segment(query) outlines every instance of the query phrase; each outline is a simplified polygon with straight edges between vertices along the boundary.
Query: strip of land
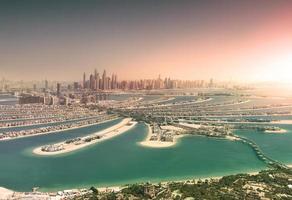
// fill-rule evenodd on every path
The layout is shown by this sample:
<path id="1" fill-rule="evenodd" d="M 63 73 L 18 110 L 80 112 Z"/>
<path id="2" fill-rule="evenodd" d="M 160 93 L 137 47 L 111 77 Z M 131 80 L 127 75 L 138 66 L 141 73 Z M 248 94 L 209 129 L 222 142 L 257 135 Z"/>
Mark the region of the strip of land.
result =
<path id="1" fill-rule="evenodd" d="M 137 122 L 131 120 L 133 119 L 130 118 L 125 118 L 119 123 L 106 129 L 81 138 L 78 138 L 78 140 L 69 143 L 65 141 L 51 145 L 57 147 L 62 147 L 54 151 L 44 151 L 44 147 L 39 147 L 34 149 L 32 153 L 39 155 L 53 155 L 66 153 L 74 151 L 102 141 L 107 140 L 114 137 L 119 135 L 127 131 L 136 125 Z"/>
<path id="2" fill-rule="evenodd" d="M 288 131 L 284 129 L 279 129 L 281 130 L 267 130 L 264 132 L 269 133 L 285 133 Z"/>
<path id="3" fill-rule="evenodd" d="M 292 124 L 292 120 L 279 120 L 277 121 L 273 121 L 270 123 L 275 124 Z"/>
<path id="4" fill-rule="evenodd" d="M 167 141 L 155 140 L 151 140 L 152 132 L 152 130 L 149 124 L 148 125 L 148 132 L 146 137 L 144 141 L 140 142 L 139 144 L 146 147 L 157 148 L 163 148 L 170 147 L 176 145 L 178 139 L 184 136 L 183 134 L 179 135 L 174 135 L 173 137 L 173 141 Z M 175 128 L 177 127 L 172 127 Z"/>
<path id="5" fill-rule="evenodd" d="M 72 126 L 67 127 L 69 128 L 55 129 L 51 128 L 53 127 L 43 127 L 35 129 L 31 129 L 34 130 L 38 130 L 41 132 L 37 132 L 32 134 L 21 134 L 13 137 L 4 135 L 7 134 L 8 133 L 3 134 L 3 135 L 0 134 L 0 141 L 4 141 L 11 140 L 28 137 L 43 135 L 54 133 L 59 133 L 70 130 L 92 126 L 111 121 L 118 119 L 118 117 L 114 117 L 101 121 L 97 121 L 93 123 L 89 123 L 85 124 L 74 125 L 72 121 Z M 48 129 L 49 131 L 44 131 L 41 129 Z M 66 126 L 68 124 L 61 124 L 62 126 Z M 83 121 L 79 121 L 75 123 L 78 123 Z M 53 130 L 50 131 L 50 129 L 54 129 Z M 31 131 L 32 130 L 27 130 L 27 131 Z M 20 132 L 22 131 L 17 131 Z M 1 139 L 1 135 L 2 137 Z"/>

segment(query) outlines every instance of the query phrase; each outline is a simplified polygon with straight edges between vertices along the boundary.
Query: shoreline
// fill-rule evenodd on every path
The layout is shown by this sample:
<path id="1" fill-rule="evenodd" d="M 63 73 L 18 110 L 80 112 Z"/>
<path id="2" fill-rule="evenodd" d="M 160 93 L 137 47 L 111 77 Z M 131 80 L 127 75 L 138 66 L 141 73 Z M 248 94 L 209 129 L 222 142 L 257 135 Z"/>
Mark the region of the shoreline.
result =
<path id="1" fill-rule="evenodd" d="M 0 139 L 0 143 L 2 141 L 8 141 L 12 140 L 19 139 L 23 138 L 36 136 L 49 134 L 54 133 L 62 132 L 64 131 L 73 130 L 75 129 L 87 127 L 100 124 L 103 123 L 104 123 L 115 120 L 121 118 L 119 117 L 115 117 L 117 118 L 109 119 L 104 121 L 91 124 L 83 125 L 78 127 L 74 127 L 60 130 L 56 130 L 47 132 L 43 132 L 35 134 L 30 135 L 26 135 L 10 138 L 8 138 Z"/>
<path id="2" fill-rule="evenodd" d="M 191 174 L 189 178 L 185 177 L 180 177 L 182 178 L 177 177 L 173 177 L 168 179 L 169 180 L 161 181 L 157 180 L 151 181 L 150 180 L 134 181 L 130 183 L 110 184 L 107 186 L 96 186 L 96 189 L 98 189 L 98 191 L 105 191 L 107 190 L 118 191 L 124 188 L 128 185 L 135 184 L 141 184 L 146 183 L 157 184 L 161 183 L 162 184 L 166 184 L 172 182 L 182 182 L 193 181 L 193 180 L 197 182 L 197 181 L 201 180 L 201 181 L 214 179 L 217 180 L 218 180 L 226 176 L 236 175 L 241 173 L 251 175 L 255 175 L 259 174 L 259 172 L 263 170 L 267 170 L 269 168 L 264 168 L 266 169 L 253 170 L 242 172 L 228 173 L 224 175 L 214 175 L 199 177 L 192 177 Z M 291 166 L 292 168 L 292 163 Z"/>
<path id="3" fill-rule="evenodd" d="M 119 191 L 124 188 L 128 185 L 135 184 L 141 184 L 145 183 L 158 184 L 158 183 L 165 184 L 172 182 L 183 182 L 194 181 L 196 182 L 200 180 L 202 181 L 206 180 L 210 180 L 213 179 L 218 180 L 226 176 L 234 175 L 242 173 L 250 175 L 254 175 L 258 174 L 261 170 L 250 170 L 252 171 L 243 172 L 239 172 L 222 175 L 215 175 L 200 177 L 194 177 L 190 176 L 189 178 L 184 178 L 174 177 L 164 181 L 155 180 L 153 181 L 148 180 L 134 181 L 132 182 L 130 181 L 127 183 L 114 184 L 110 185 L 109 183 L 107 187 L 105 183 L 104 186 L 96 186 L 92 185 L 100 192 L 111 191 Z M 82 187 L 71 188 L 61 189 L 55 188 L 51 190 L 48 188 L 44 190 L 41 189 L 39 192 L 42 194 L 47 193 L 56 193 L 59 191 L 69 190 L 78 189 L 87 189 L 91 186 L 85 187 L 87 186 L 80 186 Z M 5 194 L 24 193 L 29 192 L 27 191 L 18 191 L 12 190 L 2 186 L 0 186 L 0 193 L 0 197 L 2 197 L 1 195 Z M 8 193 L 4 193 L 4 192 L 6 192 Z M 264 170 L 266 169 L 261 169 Z"/>
<path id="4" fill-rule="evenodd" d="M 2 200 L 7 199 L 11 197 L 12 197 L 12 196 L 15 192 L 15 191 L 8 189 L 4 187 L 1 187 L 0 185 L 0 199 L 4 199 Z"/>
<path id="5" fill-rule="evenodd" d="M 140 145 L 144 147 L 153 148 L 166 148 L 171 147 L 176 145 L 179 138 L 184 137 L 184 135 L 183 134 L 179 135 L 175 135 L 172 142 L 155 141 L 150 141 L 151 136 L 152 134 L 152 130 L 149 124 L 147 124 L 148 130 L 146 138 L 144 138 L 144 140 L 138 143 Z"/>
<path id="6" fill-rule="evenodd" d="M 283 129 L 279 129 L 281 130 L 266 130 L 263 132 L 267 133 L 271 133 L 278 134 L 287 133 L 287 130 Z"/>
<path id="7" fill-rule="evenodd" d="M 191 136 L 195 136 L 195 135 L 187 134 L 181 133 L 183 134 L 175 135 L 173 136 L 173 140 L 172 142 L 156 141 L 158 140 L 152 141 L 150 139 L 152 134 L 152 130 L 149 124 L 147 124 L 148 130 L 146 138 L 144 138 L 144 140 L 140 142 L 138 142 L 139 145 L 144 147 L 151 148 L 164 148 L 173 147 L 177 145 L 179 139 L 185 137 Z M 232 141 L 239 141 L 240 139 L 234 136 L 228 136 L 230 135 L 223 137 L 219 137 L 215 139 L 222 139 Z M 196 135 L 198 136 L 202 136 L 204 135 Z M 207 137 L 207 136 L 203 136 L 205 137 Z"/>
<path id="8" fill-rule="evenodd" d="M 57 151 L 53 151 L 49 152 L 40 150 L 43 146 L 35 148 L 32 152 L 37 155 L 46 156 L 62 154 L 78 150 L 97 143 L 110 139 L 123 133 L 129 130 L 134 127 L 137 123 L 130 118 L 125 118 L 127 119 L 124 119 L 119 123 L 108 128 L 94 133 L 80 138 L 84 139 L 93 136 L 103 136 L 99 139 L 97 139 L 77 145 L 73 143 L 68 144 L 64 143 L 67 141 L 58 142 L 60 143 L 56 143 L 53 145 L 63 145 L 64 149 Z M 132 123 L 129 125 L 127 124 Z"/>

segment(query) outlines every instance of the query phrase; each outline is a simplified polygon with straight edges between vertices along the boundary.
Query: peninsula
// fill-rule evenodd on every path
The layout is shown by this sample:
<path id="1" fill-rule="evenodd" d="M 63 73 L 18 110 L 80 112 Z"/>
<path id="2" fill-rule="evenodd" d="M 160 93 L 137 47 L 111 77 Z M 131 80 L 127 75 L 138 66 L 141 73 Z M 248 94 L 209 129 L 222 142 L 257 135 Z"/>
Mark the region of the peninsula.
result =
<path id="1" fill-rule="evenodd" d="M 129 130 L 135 126 L 137 122 L 131 120 L 133 119 L 130 118 L 125 118 L 119 123 L 106 129 L 92 134 L 87 136 L 75 138 L 58 143 L 48 145 L 35 148 L 33 151 L 34 154 L 41 155 L 53 155 L 66 153 L 74 151 L 88 146 L 100 142 L 110 139 L 123 133 Z"/>

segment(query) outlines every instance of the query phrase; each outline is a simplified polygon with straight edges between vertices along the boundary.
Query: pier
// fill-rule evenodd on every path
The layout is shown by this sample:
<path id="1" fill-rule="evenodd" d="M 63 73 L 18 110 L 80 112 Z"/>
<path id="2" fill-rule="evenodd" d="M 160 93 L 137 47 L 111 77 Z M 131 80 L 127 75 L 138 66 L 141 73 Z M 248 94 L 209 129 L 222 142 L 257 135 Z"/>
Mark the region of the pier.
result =
<path id="1" fill-rule="evenodd" d="M 273 167 L 277 167 L 286 169 L 290 169 L 288 166 L 276 160 L 275 160 L 264 153 L 256 143 L 252 140 L 242 136 L 234 135 L 232 136 L 236 138 L 240 141 L 244 143 L 249 145 L 254 151 L 258 158 L 267 164 L 268 166 Z M 191 131 L 191 130 L 195 130 L 193 128 L 186 126 L 183 125 L 178 123 L 175 123 L 175 126 Z"/>
<path id="2" fill-rule="evenodd" d="M 250 139 L 247 138 L 242 136 L 235 135 L 233 136 L 239 139 L 244 143 L 249 145 L 254 151 L 259 159 L 266 163 L 269 166 L 274 167 L 278 167 L 287 169 L 291 169 L 289 167 L 282 163 L 278 161 L 273 159 L 265 154 L 255 142 Z"/>

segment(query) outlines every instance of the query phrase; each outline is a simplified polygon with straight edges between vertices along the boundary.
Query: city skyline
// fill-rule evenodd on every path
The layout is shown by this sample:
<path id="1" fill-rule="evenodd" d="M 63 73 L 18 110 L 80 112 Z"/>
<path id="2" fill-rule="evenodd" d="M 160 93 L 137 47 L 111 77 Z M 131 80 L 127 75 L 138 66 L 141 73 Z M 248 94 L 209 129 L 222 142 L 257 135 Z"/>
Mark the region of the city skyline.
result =
<path id="1" fill-rule="evenodd" d="M 120 79 L 126 80 L 155 78 L 159 73 L 163 76 L 187 80 L 206 79 L 248 81 L 279 81 L 290 82 L 292 57 L 291 52 L 292 40 L 291 36 L 292 32 L 290 24 L 292 17 L 291 13 L 292 3 L 287 1 L 269 2 L 258 0 L 256 1 L 201 1 L 147 1 L 118 3 L 113 1 L 88 1 L 84 3 L 80 1 L 53 1 L 24 3 L 20 2 L 12 3 L 8 1 L 2 3 L 0 10 L 0 24 L 2 28 L 0 36 L 0 76 L 14 80 L 45 80 L 70 81 L 79 80 L 79 74 L 95 68 L 118 72 Z"/>
<path id="2" fill-rule="evenodd" d="M 123 80 L 118 80 L 118 75 L 115 73 L 107 74 L 106 70 L 103 70 L 103 73 L 100 73 L 95 69 L 93 73 L 88 73 L 84 72 L 82 82 L 73 82 L 74 90 L 83 89 L 88 89 L 92 91 L 107 90 L 113 90 L 118 89 L 127 90 L 148 89 L 146 90 L 159 89 L 164 89 L 187 88 L 211 87 L 215 86 L 214 80 L 212 78 L 208 81 L 202 80 L 180 80 L 174 79 L 170 77 L 161 77 L 160 73 L 157 78 L 147 79 Z"/>

